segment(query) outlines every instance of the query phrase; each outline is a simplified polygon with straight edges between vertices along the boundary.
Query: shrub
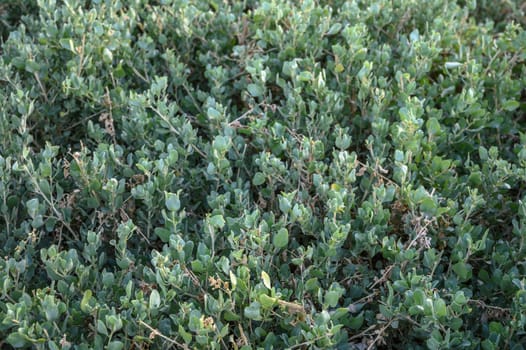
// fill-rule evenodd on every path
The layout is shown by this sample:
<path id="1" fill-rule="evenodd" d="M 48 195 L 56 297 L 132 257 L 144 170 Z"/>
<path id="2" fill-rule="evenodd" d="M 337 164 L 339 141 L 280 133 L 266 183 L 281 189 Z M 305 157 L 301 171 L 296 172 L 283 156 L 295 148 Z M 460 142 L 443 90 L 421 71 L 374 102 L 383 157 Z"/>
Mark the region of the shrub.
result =
<path id="1" fill-rule="evenodd" d="M 516 2 L 434 1 L 297 1 L 69 0 L 7 1 L 0 11 L 4 37 L 0 67 L 0 238 L 2 293 L 0 299 L 1 347 L 68 349 L 191 348 L 276 349 L 286 348 L 521 349 L 526 341 L 526 196 L 524 192 L 526 176 L 526 36 L 523 7 Z"/>

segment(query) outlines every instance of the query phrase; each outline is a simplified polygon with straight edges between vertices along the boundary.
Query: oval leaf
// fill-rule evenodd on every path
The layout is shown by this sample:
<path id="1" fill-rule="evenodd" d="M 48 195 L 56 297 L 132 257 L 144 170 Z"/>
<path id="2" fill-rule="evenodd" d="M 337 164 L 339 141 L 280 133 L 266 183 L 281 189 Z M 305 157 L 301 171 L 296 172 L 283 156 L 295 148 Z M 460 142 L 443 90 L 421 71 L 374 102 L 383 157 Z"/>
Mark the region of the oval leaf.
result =
<path id="1" fill-rule="evenodd" d="M 262 281 L 266 288 L 271 289 L 270 278 L 268 274 L 264 271 L 262 271 L 261 274 Z"/>
<path id="2" fill-rule="evenodd" d="M 165 192 L 165 204 L 168 210 L 173 211 L 178 211 L 180 208 L 180 202 L 179 197 L 178 195 L 173 193 Z"/>
<path id="3" fill-rule="evenodd" d="M 155 289 L 153 289 L 150 295 L 149 299 L 149 303 L 150 309 L 157 309 L 159 306 L 161 301 L 159 292 Z"/>
<path id="4" fill-rule="evenodd" d="M 285 228 L 281 228 L 276 234 L 273 239 L 273 244 L 276 248 L 280 249 L 285 247 L 288 245 L 289 237 L 288 230 Z"/>

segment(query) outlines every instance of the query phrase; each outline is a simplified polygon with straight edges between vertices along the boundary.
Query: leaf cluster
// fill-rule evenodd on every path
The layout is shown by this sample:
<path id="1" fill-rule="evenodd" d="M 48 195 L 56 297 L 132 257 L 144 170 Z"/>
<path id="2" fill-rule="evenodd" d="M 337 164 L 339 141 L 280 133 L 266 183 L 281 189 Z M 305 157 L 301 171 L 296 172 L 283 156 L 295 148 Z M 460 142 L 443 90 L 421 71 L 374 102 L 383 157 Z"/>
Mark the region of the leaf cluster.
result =
<path id="1" fill-rule="evenodd" d="M 0 61 L 0 340 L 0 348 L 74 349 L 338 349 L 523 349 L 526 341 L 526 34 L 523 7 L 516 2 L 460 1 L 365 0 L 349 1 L 38 0 L 5 2 L 0 7 L 2 43 Z"/>

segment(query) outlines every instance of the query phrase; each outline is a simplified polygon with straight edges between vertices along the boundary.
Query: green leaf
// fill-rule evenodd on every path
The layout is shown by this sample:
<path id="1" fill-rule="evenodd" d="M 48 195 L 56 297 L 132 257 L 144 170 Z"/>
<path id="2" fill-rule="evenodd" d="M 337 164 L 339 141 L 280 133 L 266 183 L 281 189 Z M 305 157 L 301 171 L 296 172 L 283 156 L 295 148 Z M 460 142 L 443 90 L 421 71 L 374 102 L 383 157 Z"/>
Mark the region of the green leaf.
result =
<path id="1" fill-rule="evenodd" d="M 207 114 L 209 118 L 215 120 L 220 119 L 222 115 L 221 114 L 219 111 L 212 107 L 209 107 L 207 110 Z"/>
<path id="2" fill-rule="evenodd" d="M 115 77 L 120 78 L 122 78 L 126 76 L 126 72 L 122 66 L 122 65 L 120 62 L 114 70 L 114 73 Z"/>
<path id="3" fill-rule="evenodd" d="M 280 249 L 285 247 L 288 245 L 289 237 L 288 230 L 285 228 L 281 228 L 275 235 L 273 239 L 273 244 L 276 248 Z"/>
<path id="4" fill-rule="evenodd" d="M 314 277 L 312 278 L 311 278 L 305 282 L 305 288 L 307 291 L 311 291 L 316 292 L 320 288 L 320 284 L 318 278 Z"/>
<path id="5" fill-rule="evenodd" d="M 164 92 L 167 87 L 167 83 L 168 83 L 166 75 L 161 77 L 155 77 L 154 81 L 151 84 L 150 90 L 155 96 L 159 96 Z"/>
<path id="6" fill-rule="evenodd" d="M 452 69 L 457 68 L 462 66 L 462 63 L 458 62 L 446 62 L 445 64 L 445 68 L 449 70 L 450 69 Z"/>
<path id="7" fill-rule="evenodd" d="M 414 291 L 413 295 L 413 299 L 417 305 L 423 305 L 424 303 L 425 297 L 426 297 L 424 292 L 420 289 L 418 289 Z"/>
<path id="8" fill-rule="evenodd" d="M 262 320 L 262 317 L 260 312 L 260 308 L 261 306 L 259 302 L 252 302 L 249 306 L 244 309 L 244 316 L 248 318 L 257 321 Z"/>
<path id="9" fill-rule="evenodd" d="M 81 310 L 86 313 L 90 313 L 92 308 L 91 307 L 89 304 L 89 302 L 92 296 L 92 291 L 88 289 L 88 290 L 85 291 L 82 299 L 80 305 Z"/>
<path id="10" fill-rule="evenodd" d="M 110 63 L 113 61 L 113 55 L 111 51 L 107 48 L 104 48 L 103 51 L 103 60 L 104 62 L 109 64 Z"/>
<path id="11" fill-rule="evenodd" d="M 441 348 L 441 342 L 440 342 L 434 338 L 430 337 L 426 342 L 426 344 L 429 350 L 440 350 Z"/>
<path id="12" fill-rule="evenodd" d="M 9 334 L 9 335 L 6 340 L 9 344 L 15 348 L 21 348 L 27 345 L 28 344 L 27 339 L 27 337 L 17 332 L 16 332 Z"/>
<path id="13" fill-rule="evenodd" d="M 479 149 L 479 156 L 482 161 L 486 161 L 489 159 L 488 152 L 488 151 L 484 146 L 480 146 Z"/>
<path id="14" fill-rule="evenodd" d="M 256 172 L 254 176 L 252 181 L 253 185 L 258 186 L 263 184 L 266 180 L 266 178 L 264 174 L 260 172 Z"/>
<path id="15" fill-rule="evenodd" d="M 238 315 L 229 310 L 228 310 L 224 312 L 223 316 L 225 320 L 230 322 L 235 321 L 237 321 L 241 319 L 242 318 Z"/>
<path id="16" fill-rule="evenodd" d="M 286 214 L 291 210 L 292 206 L 290 201 L 286 196 L 282 195 L 280 195 L 279 198 L 279 207 L 281 212 L 285 214 Z"/>
<path id="17" fill-rule="evenodd" d="M 216 135 L 212 144 L 213 149 L 220 153 L 222 153 L 228 150 L 230 139 L 227 137 L 219 135 Z"/>
<path id="18" fill-rule="evenodd" d="M 108 332 L 105 324 L 101 319 L 97 320 L 97 332 L 100 334 L 107 336 L 108 334 Z"/>
<path id="19" fill-rule="evenodd" d="M 514 100 L 507 100 L 502 104 L 502 108 L 506 110 L 507 111 L 513 111 L 517 109 L 520 105 L 520 104 L 518 101 Z"/>
<path id="20" fill-rule="evenodd" d="M 199 260 L 193 260 L 191 263 L 192 269 L 194 272 L 201 273 L 205 271 L 205 268 L 203 263 Z"/>
<path id="21" fill-rule="evenodd" d="M 192 334 L 188 332 L 180 325 L 179 324 L 178 330 L 179 336 L 180 334 L 186 344 L 190 343 L 192 340 Z"/>
<path id="22" fill-rule="evenodd" d="M 60 350 L 60 349 L 56 343 L 52 341 L 48 341 L 47 343 L 48 347 L 48 349 L 53 350 Z"/>
<path id="23" fill-rule="evenodd" d="M 167 229 L 158 227 L 159 228 L 155 228 L 154 233 L 160 238 L 162 242 L 166 242 L 165 243 L 169 241 L 171 235 L 171 231 Z"/>
<path id="24" fill-rule="evenodd" d="M 341 296 L 341 294 L 339 292 L 335 291 L 327 291 L 325 294 L 325 303 L 331 307 L 335 307 L 338 305 L 339 299 Z"/>
<path id="25" fill-rule="evenodd" d="M 340 23 L 334 23 L 330 28 L 326 34 L 327 36 L 331 36 L 336 34 L 341 30 L 342 26 L 342 24 Z"/>
<path id="26" fill-rule="evenodd" d="M 454 330 L 457 331 L 462 327 L 463 323 L 463 322 L 462 318 L 453 318 L 449 320 L 449 327 Z"/>
<path id="27" fill-rule="evenodd" d="M 34 198 L 32 199 L 31 199 L 26 202 L 26 206 L 29 216 L 32 218 L 36 217 L 36 216 L 38 213 L 39 202 L 38 198 Z"/>
<path id="28" fill-rule="evenodd" d="M 47 295 L 42 302 L 42 306 L 44 310 L 46 318 L 49 321 L 54 321 L 58 319 L 59 315 L 59 311 L 58 306 L 55 301 L 52 295 Z"/>
<path id="29" fill-rule="evenodd" d="M 171 193 L 167 192 L 165 192 L 165 204 L 167 209 L 172 212 L 177 211 L 180 209 L 180 202 L 178 194 Z"/>
<path id="30" fill-rule="evenodd" d="M 202 325 L 201 314 L 199 310 L 193 310 L 190 312 L 188 324 L 188 329 L 193 332 L 198 332 L 202 329 Z"/>
<path id="31" fill-rule="evenodd" d="M 265 309 L 269 309 L 276 305 L 277 301 L 277 299 L 269 296 L 265 294 L 261 294 L 259 297 L 259 302 L 260 300 L 261 306 Z"/>
<path id="32" fill-rule="evenodd" d="M 426 122 L 426 126 L 429 134 L 432 135 L 440 135 L 442 132 L 440 124 L 437 118 L 432 117 Z"/>
<path id="33" fill-rule="evenodd" d="M 364 321 L 364 317 L 361 315 L 355 317 L 351 317 L 349 323 L 349 327 L 354 330 L 360 329 L 362 326 Z"/>
<path id="34" fill-rule="evenodd" d="M 471 278 L 472 266 L 469 264 L 463 262 L 459 262 L 453 265 L 453 270 L 457 275 L 462 282 L 463 282 Z"/>
<path id="35" fill-rule="evenodd" d="M 25 70 L 30 73 L 36 73 L 38 72 L 40 68 L 40 64 L 39 63 L 34 61 L 35 60 L 27 60 L 26 63 Z"/>
<path id="36" fill-rule="evenodd" d="M 67 50 L 69 50 L 75 53 L 75 46 L 72 39 L 70 38 L 63 38 L 59 40 L 59 43 L 61 47 Z"/>
<path id="37" fill-rule="evenodd" d="M 161 302 L 159 293 L 156 289 L 152 289 L 149 299 L 149 305 L 150 309 L 157 309 L 159 306 Z"/>
<path id="38" fill-rule="evenodd" d="M 106 324 L 109 329 L 114 333 L 122 329 L 123 325 L 121 317 L 118 315 L 107 315 L 105 318 Z"/>
<path id="39" fill-rule="evenodd" d="M 262 281 L 266 288 L 271 289 L 270 277 L 269 276 L 266 271 L 262 271 L 261 274 Z"/>
<path id="40" fill-rule="evenodd" d="M 215 215 L 211 217 L 210 217 L 209 221 L 210 223 L 213 227 L 222 229 L 224 227 L 225 223 L 225 221 L 222 215 L 218 214 L 220 215 Z"/>
<path id="41" fill-rule="evenodd" d="M 124 343 L 118 340 L 117 340 L 110 342 L 107 347 L 107 350 L 122 350 L 124 347 Z"/>
<path id="42" fill-rule="evenodd" d="M 481 342 L 481 348 L 484 350 L 496 350 L 497 348 L 490 339 L 486 339 Z"/>
<path id="43" fill-rule="evenodd" d="M 237 285 L 237 276 L 231 271 L 229 271 L 230 283 L 231 281 L 231 288 L 233 292 L 236 289 Z"/>
<path id="44" fill-rule="evenodd" d="M 263 94 L 263 90 L 259 85 L 255 84 L 248 84 L 247 89 L 251 96 L 252 95 L 254 97 L 261 97 Z"/>
<path id="45" fill-rule="evenodd" d="M 447 316 L 447 309 L 445 301 L 441 298 L 437 298 L 439 299 L 434 300 L 434 304 L 435 314 L 439 317 L 443 317 Z"/>
<path id="46" fill-rule="evenodd" d="M 438 207 L 434 200 L 430 197 L 429 197 L 422 199 L 422 200 L 420 204 L 420 210 L 424 213 L 430 216 L 434 216 L 437 212 Z"/>
<path id="47" fill-rule="evenodd" d="M 302 71 L 298 76 L 298 80 L 305 82 L 308 82 L 312 80 L 312 74 L 310 72 L 306 71 Z"/>
<path id="48" fill-rule="evenodd" d="M 428 298 L 425 298 L 423 307 L 424 311 L 425 316 L 429 316 L 433 315 L 434 310 L 434 306 L 433 301 L 431 298 L 427 297 Z"/>
<path id="49" fill-rule="evenodd" d="M 463 291 L 457 291 L 454 298 L 454 302 L 460 305 L 464 305 L 467 303 L 467 299 Z"/>

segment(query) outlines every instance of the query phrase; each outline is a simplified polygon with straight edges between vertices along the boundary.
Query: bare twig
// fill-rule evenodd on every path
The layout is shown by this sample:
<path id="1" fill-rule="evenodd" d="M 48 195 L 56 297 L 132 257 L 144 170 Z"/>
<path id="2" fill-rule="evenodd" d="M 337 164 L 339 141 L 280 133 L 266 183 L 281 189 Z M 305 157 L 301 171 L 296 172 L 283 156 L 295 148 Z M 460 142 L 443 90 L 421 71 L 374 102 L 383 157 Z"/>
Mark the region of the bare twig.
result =
<path id="1" fill-rule="evenodd" d="M 245 346 L 250 344 L 248 340 L 242 327 L 241 323 L 238 323 L 238 326 L 240 333 L 241 338 Z"/>
<path id="2" fill-rule="evenodd" d="M 360 339 L 367 335 L 369 331 L 371 331 L 376 328 L 377 325 L 375 324 L 373 324 L 361 332 L 351 337 L 349 340 Z"/>
<path id="3" fill-rule="evenodd" d="M 233 127 L 234 126 L 238 126 L 240 121 L 244 119 L 250 115 L 254 110 L 253 108 L 244 113 L 239 117 L 229 123 L 229 126 Z"/>
<path id="4" fill-rule="evenodd" d="M 426 220 L 425 224 L 423 226 L 420 224 L 420 220 L 417 220 L 415 224 L 416 224 L 416 228 L 417 230 L 416 235 L 414 238 L 409 244 L 406 249 L 410 249 L 412 247 L 419 241 L 424 241 L 423 246 L 427 247 L 428 249 L 427 245 L 430 244 L 425 240 L 425 236 L 426 236 L 428 231 L 427 229 L 430 224 L 434 222 L 434 220 Z"/>
<path id="5" fill-rule="evenodd" d="M 492 310 L 504 313 L 509 313 L 511 312 L 511 308 L 504 308 L 496 306 L 489 305 L 487 304 L 482 300 L 478 300 L 470 299 L 472 300 L 468 300 L 468 303 L 476 304 L 483 308 L 488 310 Z"/>
<path id="6" fill-rule="evenodd" d="M 391 324 L 394 320 L 395 319 L 391 319 L 389 322 L 384 325 L 381 329 L 377 331 L 377 335 L 375 339 L 370 343 L 367 349 L 368 350 L 372 350 L 375 344 L 382 339 L 383 335 L 385 331 Z"/>
<path id="7" fill-rule="evenodd" d="M 398 188 L 400 186 L 392 180 L 388 178 L 380 173 L 383 169 L 376 169 L 371 166 L 364 163 L 358 160 L 356 160 L 356 163 L 360 165 L 364 168 L 369 168 L 373 169 L 375 178 L 376 177 L 380 177 L 383 180 L 394 186 Z"/>
<path id="8" fill-rule="evenodd" d="M 73 124 L 72 124 L 65 129 L 63 130 L 67 131 L 72 129 L 78 126 L 78 125 L 85 124 L 88 120 L 93 118 L 101 114 L 104 111 L 99 111 L 95 113 L 86 117 L 79 121 Z"/>
<path id="9" fill-rule="evenodd" d="M 311 345 L 312 344 L 318 340 L 325 338 L 325 336 L 319 336 L 315 338 L 298 344 L 296 344 L 287 348 L 290 349 L 288 350 L 300 348 L 307 345 Z"/>
<path id="10" fill-rule="evenodd" d="M 383 275 L 371 285 L 370 289 L 372 289 L 379 284 L 386 282 L 390 275 L 392 271 L 395 266 L 395 264 L 388 266 Z"/>
<path id="11" fill-rule="evenodd" d="M 58 210 L 53 202 L 52 198 L 48 198 L 45 193 L 41 190 L 40 186 L 32 175 L 32 173 L 26 165 L 25 169 L 26 173 L 30 176 L 32 182 L 36 189 L 38 189 L 38 193 L 44 200 L 48 205 L 54 214 L 56 218 L 71 234 L 76 241 L 81 240 L 77 234 L 65 220 L 61 212 Z"/>
<path id="12" fill-rule="evenodd" d="M 130 67 L 135 74 L 142 80 L 146 83 L 150 84 L 150 80 L 148 79 L 139 72 L 138 71 L 133 65 L 130 65 Z"/>
<path id="13" fill-rule="evenodd" d="M 46 102 L 47 103 L 49 102 L 48 97 L 47 91 L 43 84 L 42 83 L 39 77 L 37 72 L 33 72 L 35 73 L 33 74 L 41 90 L 43 95 Z"/>
<path id="14" fill-rule="evenodd" d="M 246 118 L 251 114 L 253 113 L 256 107 L 259 107 L 264 103 L 260 103 L 255 107 L 251 108 L 240 116 L 234 120 L 229 123 L 229 126 L 238 126 L 240 121 Z"/>
<path id="15" fill-rule="evenodd" d="M 139 323 L 147 328 L 151 331 L 150 338 L 152 339 L 156 337 L 157 336 L 182 349 L 189 350 L 191 349 L 185 344 L 182 344 L 164 335 L 158 330 L 152 327 L 146 323 L 139 319 Z"/>
<path id="16" fill-rule="evenodd" d="M 80 78 L 82 72 L 83 66 L 84 57 L 85 47 L 85 41 L 86 37 L 85 33 L 82 37 L 81 46 L 77 48 L 77 53 L 79 53 L 79 64 L 77 72 L 77 74 Z"/>

